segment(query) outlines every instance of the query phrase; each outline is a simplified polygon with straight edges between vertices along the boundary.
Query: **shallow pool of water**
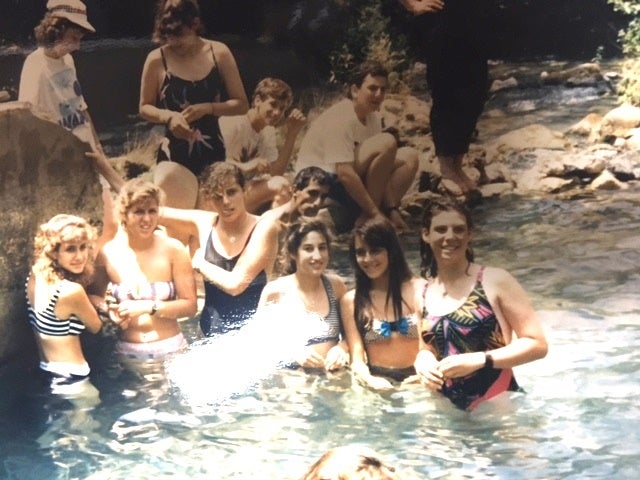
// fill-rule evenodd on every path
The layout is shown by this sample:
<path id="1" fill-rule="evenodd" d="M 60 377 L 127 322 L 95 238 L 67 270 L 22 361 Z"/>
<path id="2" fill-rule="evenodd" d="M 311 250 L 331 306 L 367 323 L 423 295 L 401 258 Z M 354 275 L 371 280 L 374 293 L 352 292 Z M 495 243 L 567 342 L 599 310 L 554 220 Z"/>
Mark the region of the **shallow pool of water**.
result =
<path id="1" fill-rule="evenodd" d="M 230 348 L 195 368 L 205 398 L 211 391 L 212 405 L 191 405 L 175 384 L 152 372 L 140 377 L 120 368 L 104 346 L 91 379 L 100 392 L 100 402 L 92 406 L 75 405 L 68 401 L 26 394 L 0 420 L 0 479 L 138 479 L 181 478 L 199 479 L 298 478 L 307 466 L 331 446 L 354 443 L 365 444 L 381 452 L 409 478 L 468 479 L 617 479 L 636 478 L 640 449 L 640 407 L 636 399 L 640 386 L 640 300 L 640 193 L 637 189 L 578 200 L 506 198 L 487 202 L 476 210 L 478 229 L 474 244 L 478 261 L 507 268 L 521 281 L 533 299 L 549 337 L 550 353 L 545 359 L 515 369 L 517 378 L 526 392 L 501 402 L 490 402 L 471 414 L 460 412 L 416 385 L 380 395 L 355 384 L 347 373 L 329 376 L 307 375 L 295 371 L 257 372 L 246 391 L 235 391 L 222 374 L 239 366 L 264 363 L 259 350 Z M 417 239 L 412 234 L 403 238 L 411 264 L 418 270 Z M 196 339 L 197 325 L 193 321 L 183 324 L 190 339 Z M 350 275 L 342 251 L 336 263 L 344 276 Z M 232 394 L 222 400 L 214 394 L 221 390 Z"/>

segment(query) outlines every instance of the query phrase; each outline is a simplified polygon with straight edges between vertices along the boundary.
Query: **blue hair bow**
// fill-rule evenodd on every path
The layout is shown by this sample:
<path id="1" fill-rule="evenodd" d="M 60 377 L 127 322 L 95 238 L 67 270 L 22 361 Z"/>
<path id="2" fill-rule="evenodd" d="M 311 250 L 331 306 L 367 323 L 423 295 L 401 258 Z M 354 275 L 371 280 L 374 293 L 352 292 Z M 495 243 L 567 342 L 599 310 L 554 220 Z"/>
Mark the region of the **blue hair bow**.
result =
<path id="1" fill-rule="evenodd" d="M 397 321 L 393 322 L 385 321 L 380 321 L 380 325 L 379 329 L 380 333 L 383 337 L 388 338 L 391 336 L 391 332 L 396 331 L 401 334 L 406 335 L 409 329 L 409 325 L 408 321 L 406 317 L 403 317 Z"/>

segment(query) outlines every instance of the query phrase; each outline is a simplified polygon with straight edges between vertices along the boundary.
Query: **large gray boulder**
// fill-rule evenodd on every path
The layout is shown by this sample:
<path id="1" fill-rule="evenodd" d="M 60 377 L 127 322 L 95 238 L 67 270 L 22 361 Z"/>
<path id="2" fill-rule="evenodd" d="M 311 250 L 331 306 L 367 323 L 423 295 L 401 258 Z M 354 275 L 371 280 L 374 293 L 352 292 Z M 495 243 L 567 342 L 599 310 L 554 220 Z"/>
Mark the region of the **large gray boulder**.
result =
<path id="1" fill-rule="evenodd" d="M 33 364 L 35 360 L 35 346 L 26 318 L 24 285 L 31 262 L 33 236 L 38 225 L 58 213 L 72 213 L 90 219 L 95 223 L 101 218 L 102 206 L 97 176 L 84 154 L 89 147 L 60 126 L 35 116 L 24 103 L 12 102 L 0 105 L 0 204 L 2 208 L 0 219 L 0 398 L 4 398 L 4 390 L 9 388 L 4 380 L 9 373 Z"/>

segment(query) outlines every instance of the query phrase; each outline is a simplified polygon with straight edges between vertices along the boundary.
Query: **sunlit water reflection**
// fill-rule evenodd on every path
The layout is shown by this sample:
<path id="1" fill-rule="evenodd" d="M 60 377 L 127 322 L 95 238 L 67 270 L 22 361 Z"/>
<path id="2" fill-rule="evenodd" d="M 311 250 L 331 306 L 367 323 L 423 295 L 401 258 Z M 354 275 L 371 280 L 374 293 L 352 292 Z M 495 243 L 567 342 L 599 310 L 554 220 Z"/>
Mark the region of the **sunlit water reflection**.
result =
<path id="1" fill-rule="evenodd" d="M 217 398 L 205 408 L 192 408 L 172 383 L 151 371 L 144 377 L 119 369 L 112 360 L 94 374 L 94 382 L 101 392 L 101 404 L 85 409 L 62 400 L 26 397 L 10 415 L 4 417 L 0 434 L 3 457 L 1 476 L 18 479 L 79 478 L 101 479 L 138 478 L 297 478 L 320 453 L 333 446 L 348 443 L 362 443 L 379 450 L 411 478 L 530 478 L 535 479 L 634 478 L 640 452 L 639 419 L 640 355 L 635 347 L 640 341 L 640 306 L 637 295 L 640 275 L 640 208 L 637 190 L 580 200 L 506 199 L 487 202 L 477 210 L 478 224 L 475 246 L 479 262 L 506 267 L 516 275 L 530 293 L 550 339 L 548 358 L 516 369 L 517 378 L 527 393 L 482 406 L 472 414 L 460 412 L 415 385 L 392 393 L 376 394 L 353 382 L 347 373 L 325 376 L 286 370 L 264 375 L 264 349 L 222 348 L 199 368 L 202 390 L 209 391 L 239 364 L 250 375 L 255 364 L 255 379 L 243 393 L 224 384 L 228 398 Z M 404 236 L 411 263 L 417 267 L 416 237 Z M 192 340 L 196 337 L 197 324 L 191 321 L 183 326 Z M 347 276 L 343 252 L 338 251 L 342 273 Z"/>

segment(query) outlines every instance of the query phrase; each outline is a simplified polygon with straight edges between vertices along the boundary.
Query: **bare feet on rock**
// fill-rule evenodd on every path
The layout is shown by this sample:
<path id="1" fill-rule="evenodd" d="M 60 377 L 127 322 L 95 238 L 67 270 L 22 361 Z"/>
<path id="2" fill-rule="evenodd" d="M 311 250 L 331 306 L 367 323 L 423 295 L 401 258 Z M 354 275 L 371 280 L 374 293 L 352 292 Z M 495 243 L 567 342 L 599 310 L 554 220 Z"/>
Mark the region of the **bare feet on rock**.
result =
<path id="1" fill-rule="evenodd" d="M 478 190 L 476 183 L 464 172 L 462 165 L 463 155 L 458 155 L 449 157 L 444 156 L 439 158 L 440 162 L 440 170 L 442 178 L 442 186 L 451 194 L 455 196 L 462 196 Z"/>

